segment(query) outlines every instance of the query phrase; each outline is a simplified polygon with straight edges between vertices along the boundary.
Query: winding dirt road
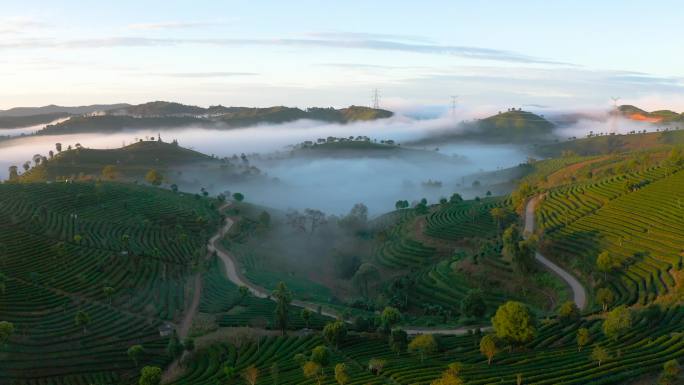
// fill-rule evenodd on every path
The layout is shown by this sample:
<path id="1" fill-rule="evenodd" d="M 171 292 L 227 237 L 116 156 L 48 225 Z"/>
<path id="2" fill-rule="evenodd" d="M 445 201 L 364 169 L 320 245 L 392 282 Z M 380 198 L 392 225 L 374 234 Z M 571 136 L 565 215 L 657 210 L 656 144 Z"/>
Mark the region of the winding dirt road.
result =
<path id="1" fill-rule="evenodd" d="M 236 285 L 247 287 L 255 297 L 272 299 L 268 290 L 251 282 L 242 275 L 238 268 L 236 261 L 230 253 L 222 247 L 220 243 L 222 238 L 230 229 L 234 222 L 231 218 L 226 218 L 224 225 L 209 241 L 208 248 L 210 252 L 215 252 L 222 261 L 224 265 L 227 278 Z M 542 255 L 537 252 L 535 256 L 540 263 L 563 279 L 572 289 L 574 301 L 581 310 L 586 306 L 586 291 L 579 281 L 571 274 Z M 410 335 L 429 333 L 452 335 L 460 335 L 467 334 L 469 330 L 479 328 L 484 331 L 490 330 L 492 326 L 475 326 L 456 328 L 441 328 L 437 329 L 411 326 L 407 326 L 403 329 Z M 530 235 L 534 230 L 534 213 L 539 197 L 535 197 L 529 201 L 526 207 L 524 232 Z M 292 305 L 308 309 L 314 312 L 318 312 L 318 304 L 293 299 Z M 333 318 L 338 318 L 340 314 L 334 310 L 322 308 L 321 314 Z M 228 207 L 227 203 L 223 208 Z"/>
<path id="2" fill-rule="evenodd" d="M 584 309 L 586 306 L 586 291 L 582 284 L 570 273 L 544 256 L 540 252 L 535 252 L 535 259 L 566 282 L 573 292 L 573 300 L 579 309 Z M 540 195 L 533 198 L 528 201 L 525 210 L 525 218 L 524 233 L 526 237 L 534 233 L 535 221 L 535 208 L 541 196 Z"/>

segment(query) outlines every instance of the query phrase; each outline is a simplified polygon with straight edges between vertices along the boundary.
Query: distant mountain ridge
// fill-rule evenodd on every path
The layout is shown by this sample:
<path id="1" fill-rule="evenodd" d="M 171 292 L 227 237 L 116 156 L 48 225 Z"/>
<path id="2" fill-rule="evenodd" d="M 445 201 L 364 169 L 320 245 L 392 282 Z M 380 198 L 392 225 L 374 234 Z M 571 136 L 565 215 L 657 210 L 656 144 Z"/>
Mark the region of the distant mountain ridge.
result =
<path id="1" fill-rule="evenodd" d="M 278 124 L 304 119 L 343 124 L 356 121 L 366 121 L 393 117 L 392 111 L 359 106 L 352 106 L 340 109 L 315 107 L 304 110 L 293 107 L 278 106 L 261 108 L 251 107 L 227 107 L 219 105 L 205 108 L 172 102 L 156 101 L 137 105 L 127 105 L 123 107 L 107 110 L 100 114 L 74 117 L 64 122 L 46 127 L 40 134 L 61 134 L 95 132 L 114 132 L 126 129 L 145 129 L 176 128 L 190 125 L 218 129 L 225 129 L 251 126 L 261 124 Z"/>
<path id="2" fill-rule="evenodd" d="M 6 110 L 0 110 L 0 117 L 22 117 L 35 115 L 54 114 L 69 114 L 74 115 L 87 114 L 102 111 L 124 108 L 131 105 L 124 103 L 120 103 L 116 104 L 98 104 L 83 106 L 75 106 L 71 107 L 54 105 L 53 104 L 40 107 L 17 107 Z"/>

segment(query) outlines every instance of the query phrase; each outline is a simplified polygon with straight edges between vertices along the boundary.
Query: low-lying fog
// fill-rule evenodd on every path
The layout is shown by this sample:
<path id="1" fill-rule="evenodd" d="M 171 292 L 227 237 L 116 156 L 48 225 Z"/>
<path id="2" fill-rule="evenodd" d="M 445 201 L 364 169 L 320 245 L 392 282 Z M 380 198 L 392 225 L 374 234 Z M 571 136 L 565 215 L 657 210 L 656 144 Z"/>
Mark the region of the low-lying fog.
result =
<path id="1" fill-rule="evenodd" d="M 511 167 L 525 161 L 529 155 L 524 148 L 510 145 L 494 145 L 474 143 L 446 143 L 439 146 L 438 156 L 414 158 L 410 156 L 380 157 L 300 157 L 271 161 L 253 159 L 252 164 L 258 167 L 271 178 L 277 178 L 277 183 L 220 186 L 212 181 L 201 181 L 214 194 L 227 190 L 243 192 L 251 202 L 281 209 L 317 208 L 329 214 L 344 214 L 356 203 L 365 203 L 373 215 L 393 209 L 396 200 L 403 199 L 415 201 L 424 197 L 432 202 L 458 191 L 466 196 L 482 195 L 487 186 L 476 189 L 470 188 L 473 181 L 463 178 L 474 173 Z M 256 153 L 265 154 L 288 150 L 288 146 L 309 140 L 331 136 L 342 137 L 365 135 L 377 140 L 392 139 L 400 143 L 416 140 L 445 129 L 456 129 L 457 121 L 451 118 L 417 120 L 398 116 L 385 120 L 344 125 L 306 121 L 223 131 L 192 128 L 171 131 L 162 130 L 161 136 L 164 141 L 178 140 L 181 146 L 220 157 Z M 35 154 L 47 155 L 57 141 L 65 146 L 78 144 L 93 148 L 116 148 L 148 136 L 157 137 L 158 130 L 141 131 L 130 131 L 113 134 L 86 134 L 22 137 L 0 142 L 0 179 L 6 179 L 9 165 L 21 165 Z M 589 127 L 583 124 L 574 130 L 565 127 L 562 134 L 567 137 L 575 132 L 579 138 Z M 430 180 L 442 182 L 441 186 L 424 184 Z M 601 131 L 601 123 L 591 122 L 597 128 L 593 131 Z M 425 148 L 427 152 L 436 148 Z"/>

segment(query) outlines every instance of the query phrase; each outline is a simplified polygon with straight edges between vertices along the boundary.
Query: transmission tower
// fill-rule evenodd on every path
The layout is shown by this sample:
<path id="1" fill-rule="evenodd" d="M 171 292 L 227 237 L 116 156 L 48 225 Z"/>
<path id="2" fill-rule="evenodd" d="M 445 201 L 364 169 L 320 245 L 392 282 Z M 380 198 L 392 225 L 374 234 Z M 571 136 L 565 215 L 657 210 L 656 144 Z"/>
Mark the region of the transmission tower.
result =
<path id="1" fill-rule="evenodd" d="M 380 107 L 380 97 L 378 89 L 377 88 L 373 90 L 372 103 L 373 108 L 375 109 L 379 109 Z"/>
<path id="2" fill-rule="evenodd" d="M 454 116 L 455 116 L 456 112 L 456 108 L 458 96 L 456 95 L 452 95 L 451 98 L 451 115 Z"/>

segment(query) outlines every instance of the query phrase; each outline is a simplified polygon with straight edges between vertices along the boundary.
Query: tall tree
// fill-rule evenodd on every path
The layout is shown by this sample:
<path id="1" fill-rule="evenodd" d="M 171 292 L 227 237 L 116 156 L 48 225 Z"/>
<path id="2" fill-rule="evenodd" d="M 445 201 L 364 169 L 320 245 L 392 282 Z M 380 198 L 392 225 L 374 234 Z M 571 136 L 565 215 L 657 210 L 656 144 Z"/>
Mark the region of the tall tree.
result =
<path id="1" fill-rule="evenodd" d="M 497 352 L 497 348 L 495 339 L 490 335 L 484 335 L 480 341 L 480 352 L 486 357 L 488 361 L 488 365 L 491 365 L 492 360 Z"/>
<path id="2" fill-rule="evenodd" d="M 140 360 L 144 354 L 144 349 L 142 345 L 136 344 L 138 345 L 133 345 L 127 350 L 127 354 L 129 358 L 133 361 L 136 367 L 139 365 Z"/>
<path id="3" fill-rule="evenodd" d="M 590 341 L 590 334 L 588 329 L 586 328 L 579 328 L 577 332 L 577 337 L 576 337 L 578 348 L 578 352 L 582 350 L 583 347 L 587 345 Z"/>
<path id="4" fill-rule="evenodd" d="M 615 308 L 607 314 L 602 326 L 603 331 L 606 336 L 616 341 L 630 329 L 632 325 L 632 316 L 631 311 L 626 305 L 622 305 Z"/>
<path id="5" fill-rule="evenodd" d="M 408 351 L 411 353 L 416 353 L 419 355 L 421 363 L 423 362 L 426 356 L 435 352 L 436 352 L 438 347 L 437 342 L 432 334 L 422 334 L 415 337 L 411 341 L 408 346 Z"/>
<path id="6" fill-rule="evenodd" d="M 292 294 L 287 287 L 285 283 L 281 281 L 278 284 L 276 288 L 272 294 L 276 301 L 276 305 L 275 314 L 277 326 L 279 327 L 283 335 L 287 334 L 286 333 L 288 323 L 289 307 L 292 300 Z"/>
<path id="7" fill-rule="evenodd" d="M 378 269 L 373 264 L 369 263 L 363 263 L 358 269 L 352 278 L 352 282 L 358 287 L 360 287 L 361 291 L 365 297 L 370 297 L 369 286 L 369 282 L 376 281 L 380 278 L 380 273 Z"/>
<path id="8" fill-rule="evenodd" d="M 498 308 L 492 320 L 493 327 L 497 337 L 509 342 L 510 346 L 523 344 L 530 341 L 535 336 L 536 330 L 536 321 L 533 315 L 527 306 L 519 302 L 513 301 L 508 301 Z"/>
<path id="9" fill-rule="evenodd" d="M 339 385 L 345 385 L 350 381 L 350 377 L 345 363 L 339 363 L 335 365 L 334 371 L 335 379 Z"/>
<path id="10" fill-rule="evenodd" d="M 159 385 L 161 382 L 162 372 L 161 368 L 153 366 L 146 366 L 142 368 L 141 373 L 138 384 L 141 385 Z"/>
<path id="11" fill-rule="evenodd" d="M 596 298 L 597 302 L 601 304 L 603 312 L 606 312 L 611 304 L 614 302 L 615 297 L 612 291 L 608 288 L 599 288 L 596 293 Z"/>
<path id="12" fill-rule="evenodd" d="M 83 328 L 83 333 L 86 334 L 87 330 L 87 325 L 91 322 L 91 318 L 89 314 L 83 310 L 79 310 L 76 315 L 75 318 L 75 325 Z"/>

